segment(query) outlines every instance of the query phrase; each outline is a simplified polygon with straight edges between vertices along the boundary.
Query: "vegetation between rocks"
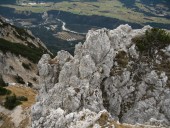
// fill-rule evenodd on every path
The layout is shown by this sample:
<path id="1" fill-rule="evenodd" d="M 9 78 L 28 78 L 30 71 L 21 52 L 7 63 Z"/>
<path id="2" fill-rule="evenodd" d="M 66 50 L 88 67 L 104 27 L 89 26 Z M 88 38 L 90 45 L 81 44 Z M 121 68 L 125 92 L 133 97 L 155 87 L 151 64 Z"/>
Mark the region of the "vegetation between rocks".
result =
<path id="1" fill-rule="evenodd" d="M 127 65 L 129 60 L 126 52 L 124 51 L 120 51 L 116 56 L 115 58 L 118 64 L 122 67 L 126 67 L 126 65 Z"/>
<path id="2" fill-rule="evenodd" d="M 33 86 L 34 85 L 30 82 L 28 82 L 28 87 L 32 88 Z"/>
<path id="3" fill-rule="evenodd" d="M 137 36 L 131 40 L 135 43 L 136 43 L 136 45 L 139 51 L 142 52 L 148 52 L 150 56 L 153 56 L 155 50 L 158 50 L 164 48 L 170 44 L 170 34 L 164 30 L 163 29 L 153 28 L 148 30 L 147 30 L 144 35 L 141 36 Z"/>
<path id="4" fill-rule="evenodd" d="M 22 77 L 18 75 L 16 76 L 15 77 L 15 78 L 17 82 L 17 83 L 24 84 L 25 84 L 25 83 Z"/>
<path id="5" fill-rule="evenodd" d="M 24 96 L 19 96 L 18 95 L 17 100 L 22 101 L 28 101 L 28 98 Z"/>
<path id="6" fill-rule="evenodd" d="M 15 28 L 17 32 L 20 36 L 19 37 L 23 36 L 27 38 L 28 37 L 32 39 L 32 40 L 35 39 L 35 38 L 27 33 L 25 29 L 16 27 L 15 26 L 12 27 L 15 27 Z"/>
<path id="7" fill-rule="evenodd" d="M 7 82 L 6 84 L 1 75 L 0 76 L 0 96 L 5 95 L 7 95 L 11 94 L 11 91 L 5 88 L 4 87 L 8 85 Z"/>
<path id="8" fill-rule="evenodd" d="M 22 65 L 25 69 L 30 70 L 31 68 L 31 64 L 22 63 Z"/>
<path id="9" fill-rule="evenodd" d="M 23 96 L 18 96 L 18 97 L 14 94 L 12 95 L 6 96 L 5 100 L 4 107 L 10 110 L 14 109 L 15 107 L 23 103 L 21 102 L 23 101 L 28 101 L 27 97 Z"/>
<path id="10" fill-rule="evenodd" d="M 7 82 L 6 84 L 2 77 L 0 74 L 0 87 L 3 87 L 7 86 Z"/>
<path id="11" fill-rule="evenodd" d="M 10 52 L 18 56 L 20 55 L 27 58 L 28 59 L 35 63 L 37 63 L 41 57 L 42 55 L 45 51 L 43 51 L 43 49 L 35 47 L 29 47 L 22 44 L 17 43 L 13 43 L 4 39 L 0 38 L 0 49 L 3 53 Z"/>
<path id="12" fill-rule="evenodd" d="M 14 95 L 10 96 L 6 96 L 5 103 L 4 104 L 5 108 L 9 109 L 10 110 L 11 110 L 17 106 L 21 104 L 21 101 L 18 100 L 16 96 L 17 95 Z"/>
<path id="13" fill-rule="evenodd" d="M 7 95 L 11 94 L 11 91 L 7 89 L 0 86 L 0 95 Z"/>

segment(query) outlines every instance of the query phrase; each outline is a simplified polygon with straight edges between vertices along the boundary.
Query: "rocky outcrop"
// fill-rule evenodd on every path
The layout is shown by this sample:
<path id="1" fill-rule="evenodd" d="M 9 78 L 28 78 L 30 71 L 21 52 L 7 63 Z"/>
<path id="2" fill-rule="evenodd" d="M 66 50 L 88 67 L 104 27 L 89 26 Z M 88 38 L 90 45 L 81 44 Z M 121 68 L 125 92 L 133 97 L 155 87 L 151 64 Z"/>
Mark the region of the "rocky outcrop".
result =
<path id="1" fill-rule="evenodd" d="M 169 74 L 169 70 L 166 64 L 169 64 L 168 48 L 160 49 L 159 51 L 155 51 L 156 58 L 151 58 L 140 53 L 135 45 L 132 41 L 132 38 L 144 34 L 146 30 L 151 28 L 148 25 L 141 29 L 133 30 L 129 25 L 122 25 L 113 30 L 101 29 L 95 31 L 90 30 L 87 35 L 84 44 L 79 43 L 76 47 L 74 57 L 65 51 L 60 51 L 54 59 L 51 59 L 49 55 L 45 54 L 38 63 L 39 74 L 42 87 L 37 98 L 37 103 L 32 108 L 32 127 L 35 128 L 41 127 L 60 128 L 65 128 L 67 127 L 72 128 L 85 127 L 83 128 L 92 127 L 96 128 L 105 127 L 116 127 L 118 123 L 111 123 L 113 119 L 124 123 L 133 124 L 137 123 L 163 127 L 168 127 L 170 124 L 170 116 L 169 107 L 170 101 Z M 133 126 L 127 126 L 130 127 L 137 127 L 137 125 Z M 104 122 L 100 123 L 99 119 L 100 119 Z M 142 126 L 145 127 L 152 127 L 150 126 Z M 106 116 L 100 116 L 104 114 Z"/>

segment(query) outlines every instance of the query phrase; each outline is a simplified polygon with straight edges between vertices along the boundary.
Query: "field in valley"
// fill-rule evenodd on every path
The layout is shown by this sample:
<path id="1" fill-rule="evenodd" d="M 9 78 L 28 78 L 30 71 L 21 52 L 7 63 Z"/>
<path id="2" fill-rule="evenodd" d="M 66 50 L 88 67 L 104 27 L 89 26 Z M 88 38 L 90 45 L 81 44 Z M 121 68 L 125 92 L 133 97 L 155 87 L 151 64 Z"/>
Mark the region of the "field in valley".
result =
<path id="1" fill-rule="evenodd" d="M 151 23 L 157 23 L 170 24 L 170 19 L 166 16 L 170 16 L 169 5 L 166 5 L 166 3 L 157 3 L 153 5 L 147 5 L 143 4 L 140 0 L 134 2 L 131 7 L 122 2 L 122 0 L 104 0 L 90 1 L 80 0 L 63 1 L 65 0 L 57 2 L 49 2 L 36 4 L 34 3 L 21 4 L 17 5 L 11 4 L 1 4 L 1 6 L 6 7 L 14 8 L 17 13 L 22 12 L 28 12 L 41 13 L 46 11 L 55 10 L 59 10 L 69 12 L 80 15 L 95 15 L 109 17 L 133 23 L 143 24 L 148 22 Z M 127 1 L 129 0 L 125 0 L 123 1 Z"/>

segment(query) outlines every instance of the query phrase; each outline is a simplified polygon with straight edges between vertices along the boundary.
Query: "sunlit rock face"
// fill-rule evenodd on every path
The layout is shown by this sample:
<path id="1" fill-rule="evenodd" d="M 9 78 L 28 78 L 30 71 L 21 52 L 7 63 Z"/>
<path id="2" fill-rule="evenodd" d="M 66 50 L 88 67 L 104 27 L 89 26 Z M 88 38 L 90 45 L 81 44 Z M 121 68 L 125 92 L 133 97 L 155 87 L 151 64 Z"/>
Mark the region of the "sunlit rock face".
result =
<path id="1" fill-rule="evenodd" d="M 122 25 L 113 30 L 103 29 L 95 30 L 97 31 L 90 30 L 87 35 L 84 44 L 79 43 L 76 47 L 74 57 L 65 51 L 60 51 L 56 57 L 52 60 L 48 54 L 43 55 L 38 64 L 38 66 L 40 77 L 40 83 L 42 87 L 37 98 L 37 102 L 32 108 L 32 127 L 35 128 L 41 127 L 60 128 L 77 128 L 81 127 L 83 128 L 92 127 L 97 128 L 109 126 L 116 126 L 116 123 L 110 123 L 113 119 L 123 123 L 134 124 L 138 123 L 165 127 L 170 125 L 170 92 L 168 76 L 169 76 L 169 71 L 168 67 L 158 68 L 158 60 L 160 66 L 166 60 L 162 60 L 164 56 L 155 51 L 156 59 L 150 58 L 141 54 L 134 43 L 132 42 L 132 38 L 144 34 L 146 30 L 151 28 L 148 25 L 141 29 L 133 30 L 129 25 Z M 168 48 L 160 49 L 163 53 L 169 54 Z M 98 120 L 102 118 L 105 121 L 102 123 Z M 102 113 L 105 113 L 103 118 Z"/>

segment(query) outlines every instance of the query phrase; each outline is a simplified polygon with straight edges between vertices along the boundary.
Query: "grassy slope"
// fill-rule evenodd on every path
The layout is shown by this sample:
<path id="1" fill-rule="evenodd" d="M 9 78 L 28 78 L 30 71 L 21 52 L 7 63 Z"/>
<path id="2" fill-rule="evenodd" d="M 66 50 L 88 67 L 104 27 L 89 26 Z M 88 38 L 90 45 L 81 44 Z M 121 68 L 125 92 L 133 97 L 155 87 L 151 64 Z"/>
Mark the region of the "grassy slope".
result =
<path id="1" fill-rule="evenodd" d="M 143 24 L 142 23 L 150 22 L 163 23 L 167 24 L 170 23 L 170 20 L 167 19 L 162 17 L 163 18 L 157 17 L 152 17 L 144 16 L 144 14 L 142 13 L 136 12 L 131 9 L 132 8 L 127 8 L 118 0 L 98 0 L 98 2 L 78 2 L 81 0 L 76 0 L 78 1 L 73 1 L 69 2 L 65 1 L 56 3 L 48 3 L 34 6 L 30 5 L 19 6 L 17 5 L 0 5 L 2 6 L 11 7 L 9 8 L 14 8 L 18 11 L 29 11 L 37 13 L 52 10 L 60 10 L 70 12 L 81 15 L 95 15 L 104 16 L 108 17 L 115 18 L 126 21 L 131 22 Z"/>
<path id="2" fill-rule="evenodd" d="M 35 103 L 36 91 L 32 89 L 27 87 L 15 86 L 9 86 L 5 88 L 11 91 L 17 95 L 15 96 L 24 96 L 28 98 L 28 101 L 23 101 L 21 105 L 21 108 L 22 106 L 23 110 L 27 110 L 29 108 Z M 12 119 L 10 115 L 7 115 L 3 113 L 0 113 L 0 119 L 1 117 L 0 121 L 2 121 L 2 126 L 1 124 L 0 128 L 16 128 L 12 120 L 10 119 Z M 18 127 L 21 128 L 26 128 L 28 126 L 29 122 L 29 117 L 25 117 L 27 118 L 23 119 Z M 0 101 L 6 100 L 5 99 L 6 96 L 0 96 Z M 18 118 L 17 116 L 16 118 Z"/>

